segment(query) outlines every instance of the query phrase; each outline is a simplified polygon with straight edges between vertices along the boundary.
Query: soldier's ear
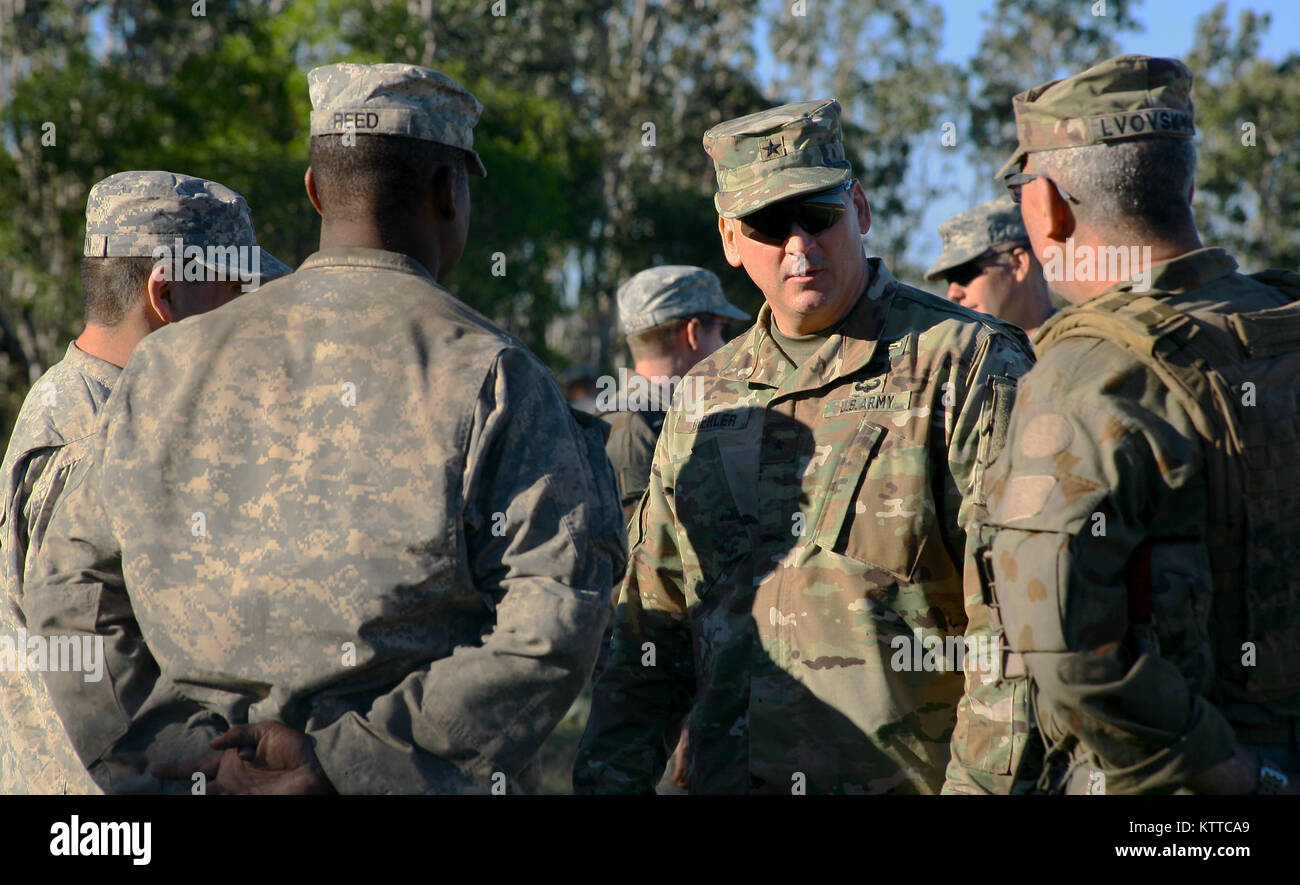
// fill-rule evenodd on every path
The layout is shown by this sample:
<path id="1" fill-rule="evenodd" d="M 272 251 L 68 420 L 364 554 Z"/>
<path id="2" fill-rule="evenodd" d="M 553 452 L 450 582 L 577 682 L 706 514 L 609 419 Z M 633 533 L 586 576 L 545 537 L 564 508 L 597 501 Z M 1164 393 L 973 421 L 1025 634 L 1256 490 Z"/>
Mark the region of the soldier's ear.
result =
<path id="1" fill-rule="evenodd" d="M 850 197 L 857 214 L 861 235 L 868 234 L 872 221 L 870 207 L 864 191 L 858 181 L 854 180 L 850 190 Z"/>
<path id="2" fill-rule="evenodd" d="M 726 260 L 732 267 L 742 267 L 742 262 L 738 246 L 737 239 L 740 235 L 738 231 L 738 222 L 718 216 L 718 227 Z"/>
<path id="3" fill-rule="evenodd" d="M 1012 259 L 1012 268 L 1014 277 L 1017 282 L 1024 282 L 1029 276 L 1032 270 L 1032 261 L 1030 253 L 1027 248 L 1018 246 L 1009 252 Z"/>
<path id="4" fill-rule="evenodd" d="M 171 284 L 167 278 L 167 262 L 157 262 L 146 281 L 147 309 L 152 325 L 160 326 L 173 322 L 177 319 L 177 313 L 171 301 Z"/>
<path id="5" fill-rule="evenodd" d="M 451 222 L 456 221 L 456 188 L 459 171 L 449 165 L 443 165 L 436 170 L 434 174 L 432 191 L 429 198 L 433 201 L 433 208 L 435 215 L 440 221 Z"/>
<path id="6" fill-rule="evenodd" d="M 322 206 L 317 192 L 313 169 L 309 165 L 304 176 L 304 184 L 310 201 L 318 213 L 323 216 Z"/>

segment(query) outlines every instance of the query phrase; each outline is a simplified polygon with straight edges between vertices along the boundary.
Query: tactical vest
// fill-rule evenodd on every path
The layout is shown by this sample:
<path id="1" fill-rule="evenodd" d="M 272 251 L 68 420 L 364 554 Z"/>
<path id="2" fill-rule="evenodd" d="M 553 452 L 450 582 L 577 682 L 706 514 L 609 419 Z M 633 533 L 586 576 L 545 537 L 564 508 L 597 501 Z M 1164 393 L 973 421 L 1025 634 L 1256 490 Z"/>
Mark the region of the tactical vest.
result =
<path id="1" fill-rule="evenodd" d="M 1267 702 L 1300 694 L 1300 310 L 1300 274 L 1268 270 L 1250 278 L 1285 294 L 1294 303 L 1246 314 L 1180 310 L 1147 293 L 1124 290 L 1103 294 L 1081 308 L 1066 310 L 1036 343 L 1040 356 L 1063 339 L 1082 337 L 1102 339 L 1121 346 L 1150 369 L 1175 395 L 1195 425 L 1205 454 L 1210 508 L 1204 538 L 1210 555 L 1214 592 L 1209 631 L 1216 680 L 1206 695 L 1213 702 Z M 1129 594 L 1150 594 L 1149 580 L 1144 587 L 1130 584 Z M 1253 643 L 1254 666 L 1244 665 L 1247 643 Z M 1150 606 L 1130 598 L 1130 610 L 1150 610 Z"/>

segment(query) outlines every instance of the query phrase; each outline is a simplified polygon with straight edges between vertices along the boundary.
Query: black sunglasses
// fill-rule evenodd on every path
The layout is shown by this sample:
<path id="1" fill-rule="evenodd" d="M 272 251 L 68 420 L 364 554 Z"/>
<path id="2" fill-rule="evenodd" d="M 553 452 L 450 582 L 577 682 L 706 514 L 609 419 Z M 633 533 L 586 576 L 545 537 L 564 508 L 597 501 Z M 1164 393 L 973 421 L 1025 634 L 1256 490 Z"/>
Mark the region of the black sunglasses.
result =
<path id="1" fill-rule="evenodd" d="M 806 197 L 782 201 L 746 215 L 740 218 L 742 232 L 749 238 L 771 244 L 783 244 L 788 238 L 795 221 L 809 234 L 816 235 L 825 231 L 837 223 L 846 211 L 840 195 L 851 187 L 854 180 L 850 179 L 838 186 Z"/>
<path id="2" fill-rule="evenodd" d="M 1042 178 L 1052 183 L 1056 188 L 1063 199 L 1077 204 L 1079 201 L 1073 197 L 1055 181 L 1044 175 L 1018 172 L 1010 174 L 1003 179 L 1004 185 L 1010 190 L 1013 201 L 1018 204 L 1021 202 L 1021 190 L 1024 185 L 1037 178 Z"/>
<path id="3" fill-rule="evenodd" d="M 988 270 L 1000 266 L 1006 266 L 1002 259 L 1003 255 L 1009 255 L 1018 248 L 1025 248 L 1025 244 L 1017 243 L 1008 247 L 985 254 L 945 272 L 944 277 L 946 281 L 964 287 Z"/>
<path id="4" fill-rule="evenodd" d="M 945 274 L 947 282 L 963 287 L 968 285 L 993 265 L 982 263 L 978 261 L 971 261 L 950 270 Z"/>

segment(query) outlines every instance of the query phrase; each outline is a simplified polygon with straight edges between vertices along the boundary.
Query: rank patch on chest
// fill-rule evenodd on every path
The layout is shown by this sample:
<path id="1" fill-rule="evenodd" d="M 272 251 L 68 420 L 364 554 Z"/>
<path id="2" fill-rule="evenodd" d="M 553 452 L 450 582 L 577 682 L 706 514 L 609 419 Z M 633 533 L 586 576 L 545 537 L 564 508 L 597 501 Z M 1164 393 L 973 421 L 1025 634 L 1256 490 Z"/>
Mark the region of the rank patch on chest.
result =
<path id="1" fill-rule="evenodd" d="M 829 418 L 848 413 L 867 411 L 903 411 L 910 408 L 911 391 L 866 394 L 828 402 L 825 407 L 823 417 Z"/>

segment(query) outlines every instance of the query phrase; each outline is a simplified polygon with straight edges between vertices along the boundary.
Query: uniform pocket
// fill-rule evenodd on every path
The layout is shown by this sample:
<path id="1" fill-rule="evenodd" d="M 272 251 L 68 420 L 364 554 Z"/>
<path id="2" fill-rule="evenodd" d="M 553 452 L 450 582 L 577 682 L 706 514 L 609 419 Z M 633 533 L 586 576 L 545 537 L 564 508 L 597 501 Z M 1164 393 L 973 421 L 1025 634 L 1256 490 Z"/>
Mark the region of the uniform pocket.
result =
<path id="1" fill-rule="evenodd" d="M 679 524 L 687 535 L 686 541 L 698 564 L 701 582 L 693 588 L 701 598 L 727 572 L 732 563 L 752 553 L 750 539 L 729 484 L 722 451 L 715 436 L 698 440 L 688 455 L 674 466 L 676 477 L 673 491 Z M 690 575 L 689 556 L 683 550 L 684 574 Z"/>
<path id="2" fill-rule="evenodd" d="M 823 548 L 885 572 L 898 581 L 906 584 L 915 572 L 932 521 L 933 507 L 929 490 L 927 449 L 864 418 L 851 441 L 839 455 L 817 524 L 814 541 Z"/>
<path id="3" fill-rule="evenodd" d="M 1202 693 L 1208 688 L 1213 672 L 1213 659 L 1209 639 L 1208 626 L 1213 590 L 1210 581 L 1211 572 L 1208 551 L 1202 542 L 1193 540 L 1157 542 L 1151 546 L 1151 624 L 1161 655 L 1175 665 L 1186 678 L 1191 691 Z"/>

